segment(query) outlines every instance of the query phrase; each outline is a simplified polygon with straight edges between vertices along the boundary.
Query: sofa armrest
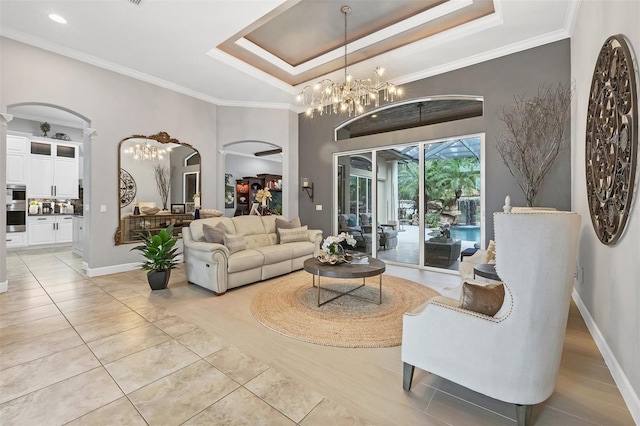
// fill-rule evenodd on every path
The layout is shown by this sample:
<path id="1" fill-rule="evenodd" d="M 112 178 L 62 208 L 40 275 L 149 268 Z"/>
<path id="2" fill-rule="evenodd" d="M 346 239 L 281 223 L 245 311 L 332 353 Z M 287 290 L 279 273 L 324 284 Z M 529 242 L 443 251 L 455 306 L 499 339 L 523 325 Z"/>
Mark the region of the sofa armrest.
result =
<path id="1" fill-rule="evenodd" d="M 230 254 L 228 248 L 222 244 L 211 243 L 207 242 L 202 242 L 190 240 L 184 242 L 185 247 L 189 248 L 191 250 L 202 252 L 214 252 L 219 251 L 223 252 L 227 258 Z"/>
<path id="2" fill-rule="evenodd" d="M 322 239 L 323 235 L 322 230 L 308 230 L 308 240 L 314 244 L 314 256 L 316 257 L 320 255 L 320 248 L 322 241 Z"/>

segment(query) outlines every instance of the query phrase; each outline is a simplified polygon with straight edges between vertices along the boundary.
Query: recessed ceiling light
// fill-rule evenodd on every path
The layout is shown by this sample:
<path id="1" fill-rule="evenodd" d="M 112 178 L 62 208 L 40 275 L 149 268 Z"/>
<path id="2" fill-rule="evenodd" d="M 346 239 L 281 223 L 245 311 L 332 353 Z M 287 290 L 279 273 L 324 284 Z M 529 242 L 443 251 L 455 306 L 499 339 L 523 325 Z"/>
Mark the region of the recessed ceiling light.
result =
<path id="1" fill-rule="evenodd" d="M 53 21 L 60 24 L 66 24 L 67 22 L 67 20 L 61 16 L 56 14 L 52 14 L 54 13 L 48 15 L 48 17 Z"/>
<path id="2" fill-rule="evenodd" d="M 376 118 L 379 116 L 377 114 L 373 114 L 372 116 L 371 114 L 371 118 Z"/>

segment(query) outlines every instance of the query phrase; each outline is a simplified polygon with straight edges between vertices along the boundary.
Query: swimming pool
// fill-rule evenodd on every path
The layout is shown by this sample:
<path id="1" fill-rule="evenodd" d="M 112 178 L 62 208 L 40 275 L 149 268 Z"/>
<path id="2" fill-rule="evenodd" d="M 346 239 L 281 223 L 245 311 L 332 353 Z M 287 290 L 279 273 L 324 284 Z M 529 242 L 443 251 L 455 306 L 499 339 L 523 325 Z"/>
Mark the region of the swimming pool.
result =
<path id="1" fill-rule="evenodd" d="M 452 238 L 457 239 L 468 241 L 480 242 L 480 234 L 481 234 L 479 226 L 452 226 L 450 229 Z"/>

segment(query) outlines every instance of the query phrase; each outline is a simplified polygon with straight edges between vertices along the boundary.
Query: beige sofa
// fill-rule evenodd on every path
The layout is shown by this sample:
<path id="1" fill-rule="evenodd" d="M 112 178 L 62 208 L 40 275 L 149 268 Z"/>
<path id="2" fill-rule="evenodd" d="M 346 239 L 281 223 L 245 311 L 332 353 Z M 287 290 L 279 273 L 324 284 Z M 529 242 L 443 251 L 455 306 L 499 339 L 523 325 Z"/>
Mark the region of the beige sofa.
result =
<path id="1" fill-rule="evenodd" d="M 247 216 L 206 218 L 192 221 L 189 226 L 183 228 L 184 258 L 188 282 L 198 285 L 211 290 L 218 295 L 223 294 L 229 289 L 256 282 L 301 269 L 305 260 L 319 254 L 322 230 L 307 230 L 308 240 L 279 244 L 276 229 L 276 218 L 285 219 L 281 216 Z M 204 223 L 215 227 L 218 223 L 222 223 L 234 234 L 243 235 L 246 249 L 231 254 L 226 245 L 206 242 L 203 227 Z"/>

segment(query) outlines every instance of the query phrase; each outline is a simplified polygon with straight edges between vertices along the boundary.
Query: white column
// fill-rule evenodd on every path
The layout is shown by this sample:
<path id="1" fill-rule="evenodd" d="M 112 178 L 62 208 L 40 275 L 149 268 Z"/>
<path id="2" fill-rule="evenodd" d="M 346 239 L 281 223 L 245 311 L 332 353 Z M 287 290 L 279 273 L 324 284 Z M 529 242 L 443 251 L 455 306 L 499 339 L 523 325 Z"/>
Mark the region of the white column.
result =
<path id="1" fill-rule="evenodd" d="M 0 227 L 0 241 L 5 241 L 2 245 L 0 260 L 0 293 L 8 291 L 8 285 L 6 269 L 6 210 L 5 208 L 0 211 L 0 223 L 2 224 Z M 13 115 L 5 113 L 0 113 L 0 121 L 2 125 L 0 129 L 0 152 L 7 154 L 6 153 L 6 132 L 8 124 L 13 118 Z M 0 184 L 2 187 L 6 187 L 6 165 L 5 156 L 3 155 L 3 159 L 0 166 Z M 6 191 L 1 191 L 0 200 L 0 205 L 6 205 Z"/>

